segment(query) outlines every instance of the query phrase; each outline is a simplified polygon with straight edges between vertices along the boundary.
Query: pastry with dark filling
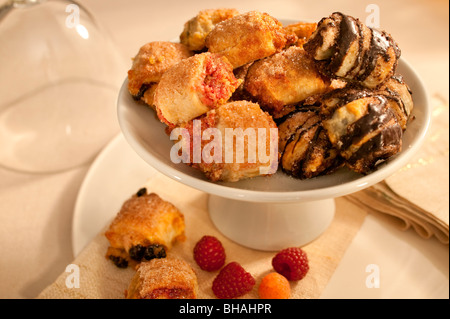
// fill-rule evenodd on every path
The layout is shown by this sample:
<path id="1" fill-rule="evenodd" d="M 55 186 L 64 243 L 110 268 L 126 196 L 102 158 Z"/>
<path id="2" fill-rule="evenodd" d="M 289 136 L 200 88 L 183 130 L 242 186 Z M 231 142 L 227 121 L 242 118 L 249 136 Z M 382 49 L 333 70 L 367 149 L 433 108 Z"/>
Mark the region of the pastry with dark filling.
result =
<path id="1" fill-rule="evenodd" d="M 190 57 L 192 53 L 184 44 L 161 41 L 155 41 L 146 44 L 141 47 L 133 60 L 132 66 L 128 73 L 128 90 L 135 100 L 143 102 L 154 109 L 153 97 L 157 84 L 160 80 L 163 73 L 172 66 L 184 59 Z"/>
<path id="2" fill-rule="evenodd" d="M 165 258 L 174 243 L 185 239 L 185 227 L 183 214 L 172 204 L 164 200 L 155 193 L 147 193 L 147 189 L 143 188 L 125 202 L 105 233 L 105 235 L 109 242 L 109 246 L 107 250 L 106 257 L 112 261 L 118 268 L 125 268 L 131 265 L 135 265 L 142 261 L 157 258 Z"/>
<path id="3" fill-rule="evenodd" d="M 180 35 L 180 42 L 186 45 L 190 50 L 195 51 L 201 51 L 205 49 L 205 39 L 209 32 L 214 28 L 216 24 L 235 16 L 240 13 L 235 9 L 219 8 L 221 9 L 209 9 L 200 11 L 197 15 L 185 23 L 183 31 Z"/>

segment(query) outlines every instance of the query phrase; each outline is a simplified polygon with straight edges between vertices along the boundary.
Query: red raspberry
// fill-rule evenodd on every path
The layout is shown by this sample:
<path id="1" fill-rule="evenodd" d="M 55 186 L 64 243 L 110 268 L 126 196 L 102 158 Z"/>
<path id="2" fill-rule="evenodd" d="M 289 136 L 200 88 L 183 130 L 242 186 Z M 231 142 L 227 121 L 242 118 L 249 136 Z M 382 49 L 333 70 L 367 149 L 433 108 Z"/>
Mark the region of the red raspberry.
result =
<path id="1" fill-rule="evenodd" d="M 306 253 L 302 249 L 295 247 L 291 247 L 281 250 L 272 260 L 272 265 L 275 270 L 276 271 L 287 278 L 290 281 L 294 281 L 301 280 L 307 273 L 309 269 L 308 259 Z"/>
<path id="2" fill-rule="evenodd" d="M 243 267 L 239 263 L 235 262 L 231 262 L 222 269 L 214 280 L 212 285 L 212 289 L 215 296 L 221 299 L 231 299 L 239 297 L 244 295 L 252 290 L 255 284 L 255 280 L 251 274 L 245 271 Z"/>
<path id="3" fill-rule="evenodd" d="M 225 264 L 226 254 L 221 242 L 215 237 L 211 236 L 203 236 L 197 243 L 194 248 L 194 258 L 197 263 L 202 270 L 209 271 L 214 271 L 219 269 Z"/>

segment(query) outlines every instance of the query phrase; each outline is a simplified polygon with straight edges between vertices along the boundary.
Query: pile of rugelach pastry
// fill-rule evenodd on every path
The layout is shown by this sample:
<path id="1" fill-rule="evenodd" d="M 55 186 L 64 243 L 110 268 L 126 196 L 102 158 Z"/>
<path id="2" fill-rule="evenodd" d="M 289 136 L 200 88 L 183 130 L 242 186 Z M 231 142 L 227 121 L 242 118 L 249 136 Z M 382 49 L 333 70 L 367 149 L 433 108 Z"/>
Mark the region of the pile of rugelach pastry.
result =
<path id="1" fill-rule="evenodd" d="M 344 166 L 358 173 L 367 174 L 376 169 L 378 164 L 401 151 L 403 134 L 407 127 L 413 106 L 410 89 L 396 69 L 401 52 L 397 44 L 387 32 L 369 27 L 356 18 L 337 12 L 323 18 L 317 23 L 299 22 L 284 26 L 269 14 L 256 11 L 241 13 L 234 9 L 213 9 L 202 11 L 185 23 L 179 42 L 154 41 L 143 45 L 134 58 L 128 74 L 128 89 L 133 98 L 154 109 L 159 120 L 166 125 L 168 133 L 178 127 L 192 129 L 194 120 L 200 120 L 202 131 L 213 127 L 224 133 L 226 128 L 278 129 L 278 144 L 277 165 L 283 172 L 301 180 L 330 173 Z M 235 181 L 261 175 L 261 169 L 270 163 L 257 161 L 231 162 L 219 161 L 194 163 L 190 160 L 189 165 L 201 170 L 210 181 Z M 270 152 L 270 134 L 266 133 L 266 145 L 266 155 Z M 202 141 L 203 148 L 209 141 Z"/>
<path id="2" fill-rule="evenodd" d="M 283 172 L 299 179 L 311 178 L 330 173 L 343 166 L 362 174 L 368 174 L 382 161 L 398 153 L 402 146 L 402 136 L 407 127 L 413 106 L 410 89 L 396 70 L 401 51 L 388 33 L 368 27 L 353 17 L 337 12 L 315 23 L 299 22 L 284 26 L 276 19 L 265 13 L 254 11 L 241 14 L 235 9 L 213 9 L 202 11 L 185 23 L 179 42 L 157 41 L 143 45 L 135 57 L 128 73 L 128 90 L 135 100 L 153 109 L 159 120 L 165 124 L 168 134 L 177 128 L 184 128 L 192 133 L 195 119 L 200 122 L 202 132 L 212 127 L 224 133 L 229 128 L 277 129 L 277 163 Z M 105 233 L 109 243 L 105 257 L 119 268 L 135 267 L 136 272 L 125 292 L 125 298 L 151 299 L 156 298 L 196 298 L 198 294 L 197 274 L 186 261 L 171 255 L 171 246 L 185 239 L 184 215 L 173 205 L 143 187 L 125 202 Z M 202 162 L 188 164 L 200 170 L 212 181 L 235 181 L 261 175 L 261 168 L 270 164 L 263 162 Z M 270 134 L 266 134 L 267 140 L 263 151 L 270 152 Z M 206 147 L 208 141 L 202 141 L 202 147 Z M 247 155 L 248 142 L 244 146 Z"/>

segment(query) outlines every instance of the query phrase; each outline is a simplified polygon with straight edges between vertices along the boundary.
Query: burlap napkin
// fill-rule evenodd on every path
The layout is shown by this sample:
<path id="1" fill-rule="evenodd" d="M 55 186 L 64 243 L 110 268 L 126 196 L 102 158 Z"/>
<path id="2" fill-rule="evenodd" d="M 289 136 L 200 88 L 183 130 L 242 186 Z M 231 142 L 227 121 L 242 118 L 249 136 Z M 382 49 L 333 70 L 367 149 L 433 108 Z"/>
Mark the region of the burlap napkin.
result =
<path id="1" fill-rule="evenodd" d="M 348 198 L 365 210 L 383 213 L 395 218 L 401 229 L 413 228 L 421 237 L 428 238 L 434 236 L 444 244 L 449 244 L 449 109 L 448 102 L 438 96 L 433 96 L 432 101 L 433 110 L 432 117 L 432 122 L 429 132 L 422 148 L 410 163 L 384 181 L 362 191 L 349 195 Z"/>
<path id="2" fill-rule="evenodd" d="M 242 298 L 258 298 L 257 291 L 258 284 L 264 275 L 272 271 L 271 261 L 275 253 L 252 250 L 241 246 L 229 240 L 218 232 L 209 217 L 207 209 L 207 194 L 191 188 L 158 174 L 145 185 L 149 190 L 157 193 L 163 198 L 171 202 L 181 210 L 185 216 L 187 241 L 176 244 L 169 253 L 182 258 L 191 264 L 198 276 L 199 290 L 199 299 L 215 298 L 211 290 L 212 282 L 219 271 L 209 273 L 200 269 L 193 259 L 193 248 L 196 242 L 204 235 L 214 235 L 222 241 L 227 255 L 227 262 L 237 261 L 256 278 L 255 289 Z M 71 265 L 57 278 L 55 282 L 42 291 L 38 298 L 68 298 L 109 299 L 124 298 L 124 294 L 134 273 L 134 269 L 119 269 L 104 257 L 108 243 L 101 231 L 96 238 L 86 247 L 72 263 L 79 271 L 79 287 L 74 286 L 73 276 L 75 273 Z M 366 215 L 365 211 L 344 198 L 337 198 L 336 203 L 336 212 L 334 220 L 330 226 L 318 239 L 304 247 L 309 259 L 310 270 L 304 279 L 295 283 L 291 283 L 292 298 L 319 298 L 353 238 L 358 231 Z M 130 194 L 136 190 L 130 190 Z"/>

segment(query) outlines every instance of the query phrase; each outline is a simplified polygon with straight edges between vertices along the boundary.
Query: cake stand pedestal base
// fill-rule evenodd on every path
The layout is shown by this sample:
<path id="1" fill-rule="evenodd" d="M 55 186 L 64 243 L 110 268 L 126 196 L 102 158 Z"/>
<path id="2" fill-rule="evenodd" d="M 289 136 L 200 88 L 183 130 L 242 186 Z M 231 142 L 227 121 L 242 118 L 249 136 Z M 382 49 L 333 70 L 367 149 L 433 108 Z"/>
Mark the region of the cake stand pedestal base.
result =
<path id="1" fill-rule="evenodd" d="M 335 206 L 334 199 L 300 202 L 282 202 L 270 203 L 235 200 L 210 194 L 208 204 L 210 217 L 213 223 L 222 234 L 231 240 L 243 246 L 257 250 L 270 251 L 278 251 L 285 248 L 294 246 L 298 247 L 306 245 L 316 239 L 326 230 L 333 220 L 335 212 Z"/>

